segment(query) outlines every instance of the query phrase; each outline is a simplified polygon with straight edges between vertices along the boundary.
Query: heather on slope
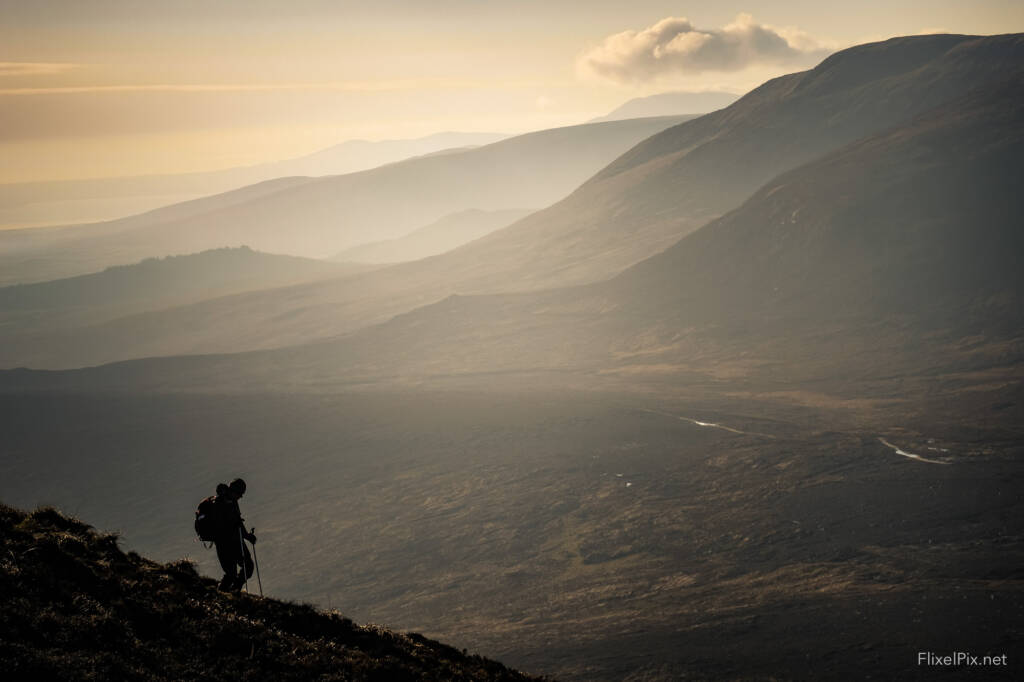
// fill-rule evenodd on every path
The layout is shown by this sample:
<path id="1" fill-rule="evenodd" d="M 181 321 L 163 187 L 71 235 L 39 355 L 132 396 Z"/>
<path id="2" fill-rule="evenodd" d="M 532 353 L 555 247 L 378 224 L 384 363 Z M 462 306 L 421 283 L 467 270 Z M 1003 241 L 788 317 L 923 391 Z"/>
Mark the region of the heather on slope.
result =
<path id="1" fill-rule="evenodd" d="M 335 612 L 325 614 L 305 605 L 218 592 L 212 579 L 200 577 L 188 561 L 160 564 L 118 549 L 116 535 L 99 533 L 86 524 L 47 507 L 29 513 L 0 504 L 0 652 L 8 679 L 235 680 L 536 680 L 479 656 L 470 655 L 416 634 L 399 634 L 374 626 L 359 626 Z"/>

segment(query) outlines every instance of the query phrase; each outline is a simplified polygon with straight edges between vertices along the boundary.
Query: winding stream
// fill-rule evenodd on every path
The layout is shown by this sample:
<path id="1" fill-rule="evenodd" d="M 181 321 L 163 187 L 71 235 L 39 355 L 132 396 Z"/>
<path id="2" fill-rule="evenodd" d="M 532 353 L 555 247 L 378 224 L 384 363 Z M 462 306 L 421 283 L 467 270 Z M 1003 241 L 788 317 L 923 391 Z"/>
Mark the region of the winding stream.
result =
<path id="1" fill-rule="evenodd" d="M 684 421 L 703 427 L 714 428 L 737 434 L 746 435 L 754 435 L 769 438 L 776 438 L 769 434 L 744 431 L 716 423 L 710 422 L 706 422 L 691 418 L 654 410 L 647 409 L 643 409 L 643 411 Z M 927 458 L 917 454 L 904 451 L 884 438 L 878 437 L 879 441 L 894 451 L 897 455 L 921 462 L 942 465 L 949 465 L 951 462 Z"/>
<path id="2" fill-rule="evenodd" d="M 716 423 L 705 422 L 695 419 L 649 409 L 643 409 L 643 411 L 684 421 L 703 427 L 715 428 L 737 434 L 746 435 L 753 435 L 775 439 L 773 435 L 754 432 L 749 432 L 737 429 Z"/>
<path id="3" fill-rule="evenodd" d="M 878 440 L 885 445 L 895 451 L 896 454 L 914 460 L 923 462 L 943 465 L 947 465 L 951 463 L 949 462 L 925 458 L 920 455 L 904 451 L 895 445 L 883 438 L 879 437 Z"/>

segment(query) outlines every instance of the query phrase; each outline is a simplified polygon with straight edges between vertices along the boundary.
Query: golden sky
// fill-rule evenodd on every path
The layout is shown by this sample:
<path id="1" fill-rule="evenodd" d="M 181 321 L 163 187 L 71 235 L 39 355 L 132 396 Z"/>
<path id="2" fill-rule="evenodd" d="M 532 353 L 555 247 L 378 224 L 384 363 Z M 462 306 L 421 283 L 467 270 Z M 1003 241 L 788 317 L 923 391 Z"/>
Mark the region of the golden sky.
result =
<path id="1" fill-rule="evenodd" d="M 517 132 L 581 122 L 606 113 L 632 97 L 672 90 L 719 90 L 743 92 L 773 76 L 810 67 L 831 50 L 862 42 L 927 31 L 986 34 L 1024 31 L 1024 2 L 997 0 L 982 2 L 910 2 L 903 0 L 838 4 L 811 2 L 729 2 L 474 0 L 380 0 L 375 2 L 238 0 L 155 2 L 132 0 L 0 0 L 0 182 L 116 176 L 214 169 L 297 156 L 352 138 L 389 139 L 420 136 L 444 130 Z"/>

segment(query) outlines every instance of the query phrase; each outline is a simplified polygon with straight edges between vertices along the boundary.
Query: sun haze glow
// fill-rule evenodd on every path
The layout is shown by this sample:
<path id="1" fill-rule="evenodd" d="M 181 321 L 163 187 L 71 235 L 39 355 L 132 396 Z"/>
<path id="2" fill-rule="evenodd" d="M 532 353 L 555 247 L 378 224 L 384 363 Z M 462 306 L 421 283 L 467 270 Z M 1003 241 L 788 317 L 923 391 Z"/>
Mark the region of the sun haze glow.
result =
<path id="1" fill-rule="evenodd" d="M 444 130 L 517 132 L 577 123 L 602 115 L 630 98 L 671 90 L 743 92 L 770 77 L 810 66 L 836 47 L 942 26 L 956 32 L 988 34 L 1024 30 L 1021 3 L 886 2 L 884 7 L 815 7 L 803 2 L 720 4 L 641 0 L 635 3 L 445 0 L 429 3 L 406 0 L 377 3 L 299 0 L 286 6 L 267 0 L 225 0 L 221 2 L 136 3 L 119 0 L 84 3 L 0 2 L 0 183 L 208 170 L 296 156 L 353 138 L 386 139 L 421 136 Z"/>

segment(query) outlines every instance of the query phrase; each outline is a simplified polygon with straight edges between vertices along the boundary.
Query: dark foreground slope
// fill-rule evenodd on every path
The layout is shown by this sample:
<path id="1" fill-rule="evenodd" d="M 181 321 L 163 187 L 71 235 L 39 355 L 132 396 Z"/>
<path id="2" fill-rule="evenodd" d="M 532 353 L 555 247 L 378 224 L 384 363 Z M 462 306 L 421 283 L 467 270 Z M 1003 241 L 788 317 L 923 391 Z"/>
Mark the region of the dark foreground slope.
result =
<path id="1" fill-rule="evenodd" d="M 99 534 L 83 523 L 47 507 L 28 514 L 0 504 L 0 656 L 8 679 L 273 680 L 518 680 L 533 679 L 487 659 L 469 655 L 415 634 L 401 635 L 376 627 L 361 627 L 335 613 L 321 613 L 308 606 L 218 593 L 213 580 L 200 578 L 190 562 L 159 564 L 118 548 L 116 535 Z"/>
<path id="2" fill-rule="evenodd" d="M 717 395 L 698 384 L 689 399 L 663 400 L 648 395 L 541 391 L 529 383 L 519 392 L 433 390 L 350 391 L 333 395 L 260 395 L 0 396 L 0 411 L 6 418 L 0 465 L 0 498 L 28 507 L 53 500 L 108 528 L 118 528 L 139 551 L 168 562 L 190 552 L 205 574 L 215 575 L 216 559 L 188 538 L 186 513 L 221 471 L 238 472 L 250 483 L 243 510 L 261 537 L 258 547 L 264 587 L 278 596 L 342 609 L 356 622 L 384 623 L 486 654 L 517 668 L 582 682 L 1021 679 L 1020 643 L 1024 640 L 1024 438 L 1019 420 L 1013 429 L 996 428 L 991 413 L 973 425 L 959 400 L 957 435 L 943 422 L 917 432 L 862 423 L 845 406 L 824 410 Z M 1009 655 L 1008 665 L 949 669 L 917 665 L 918 651 Z M 906 406 L 886 399 L 884 406 L 901 428 Z M 878 438 L 937 463 L 900 456 Z"/>

